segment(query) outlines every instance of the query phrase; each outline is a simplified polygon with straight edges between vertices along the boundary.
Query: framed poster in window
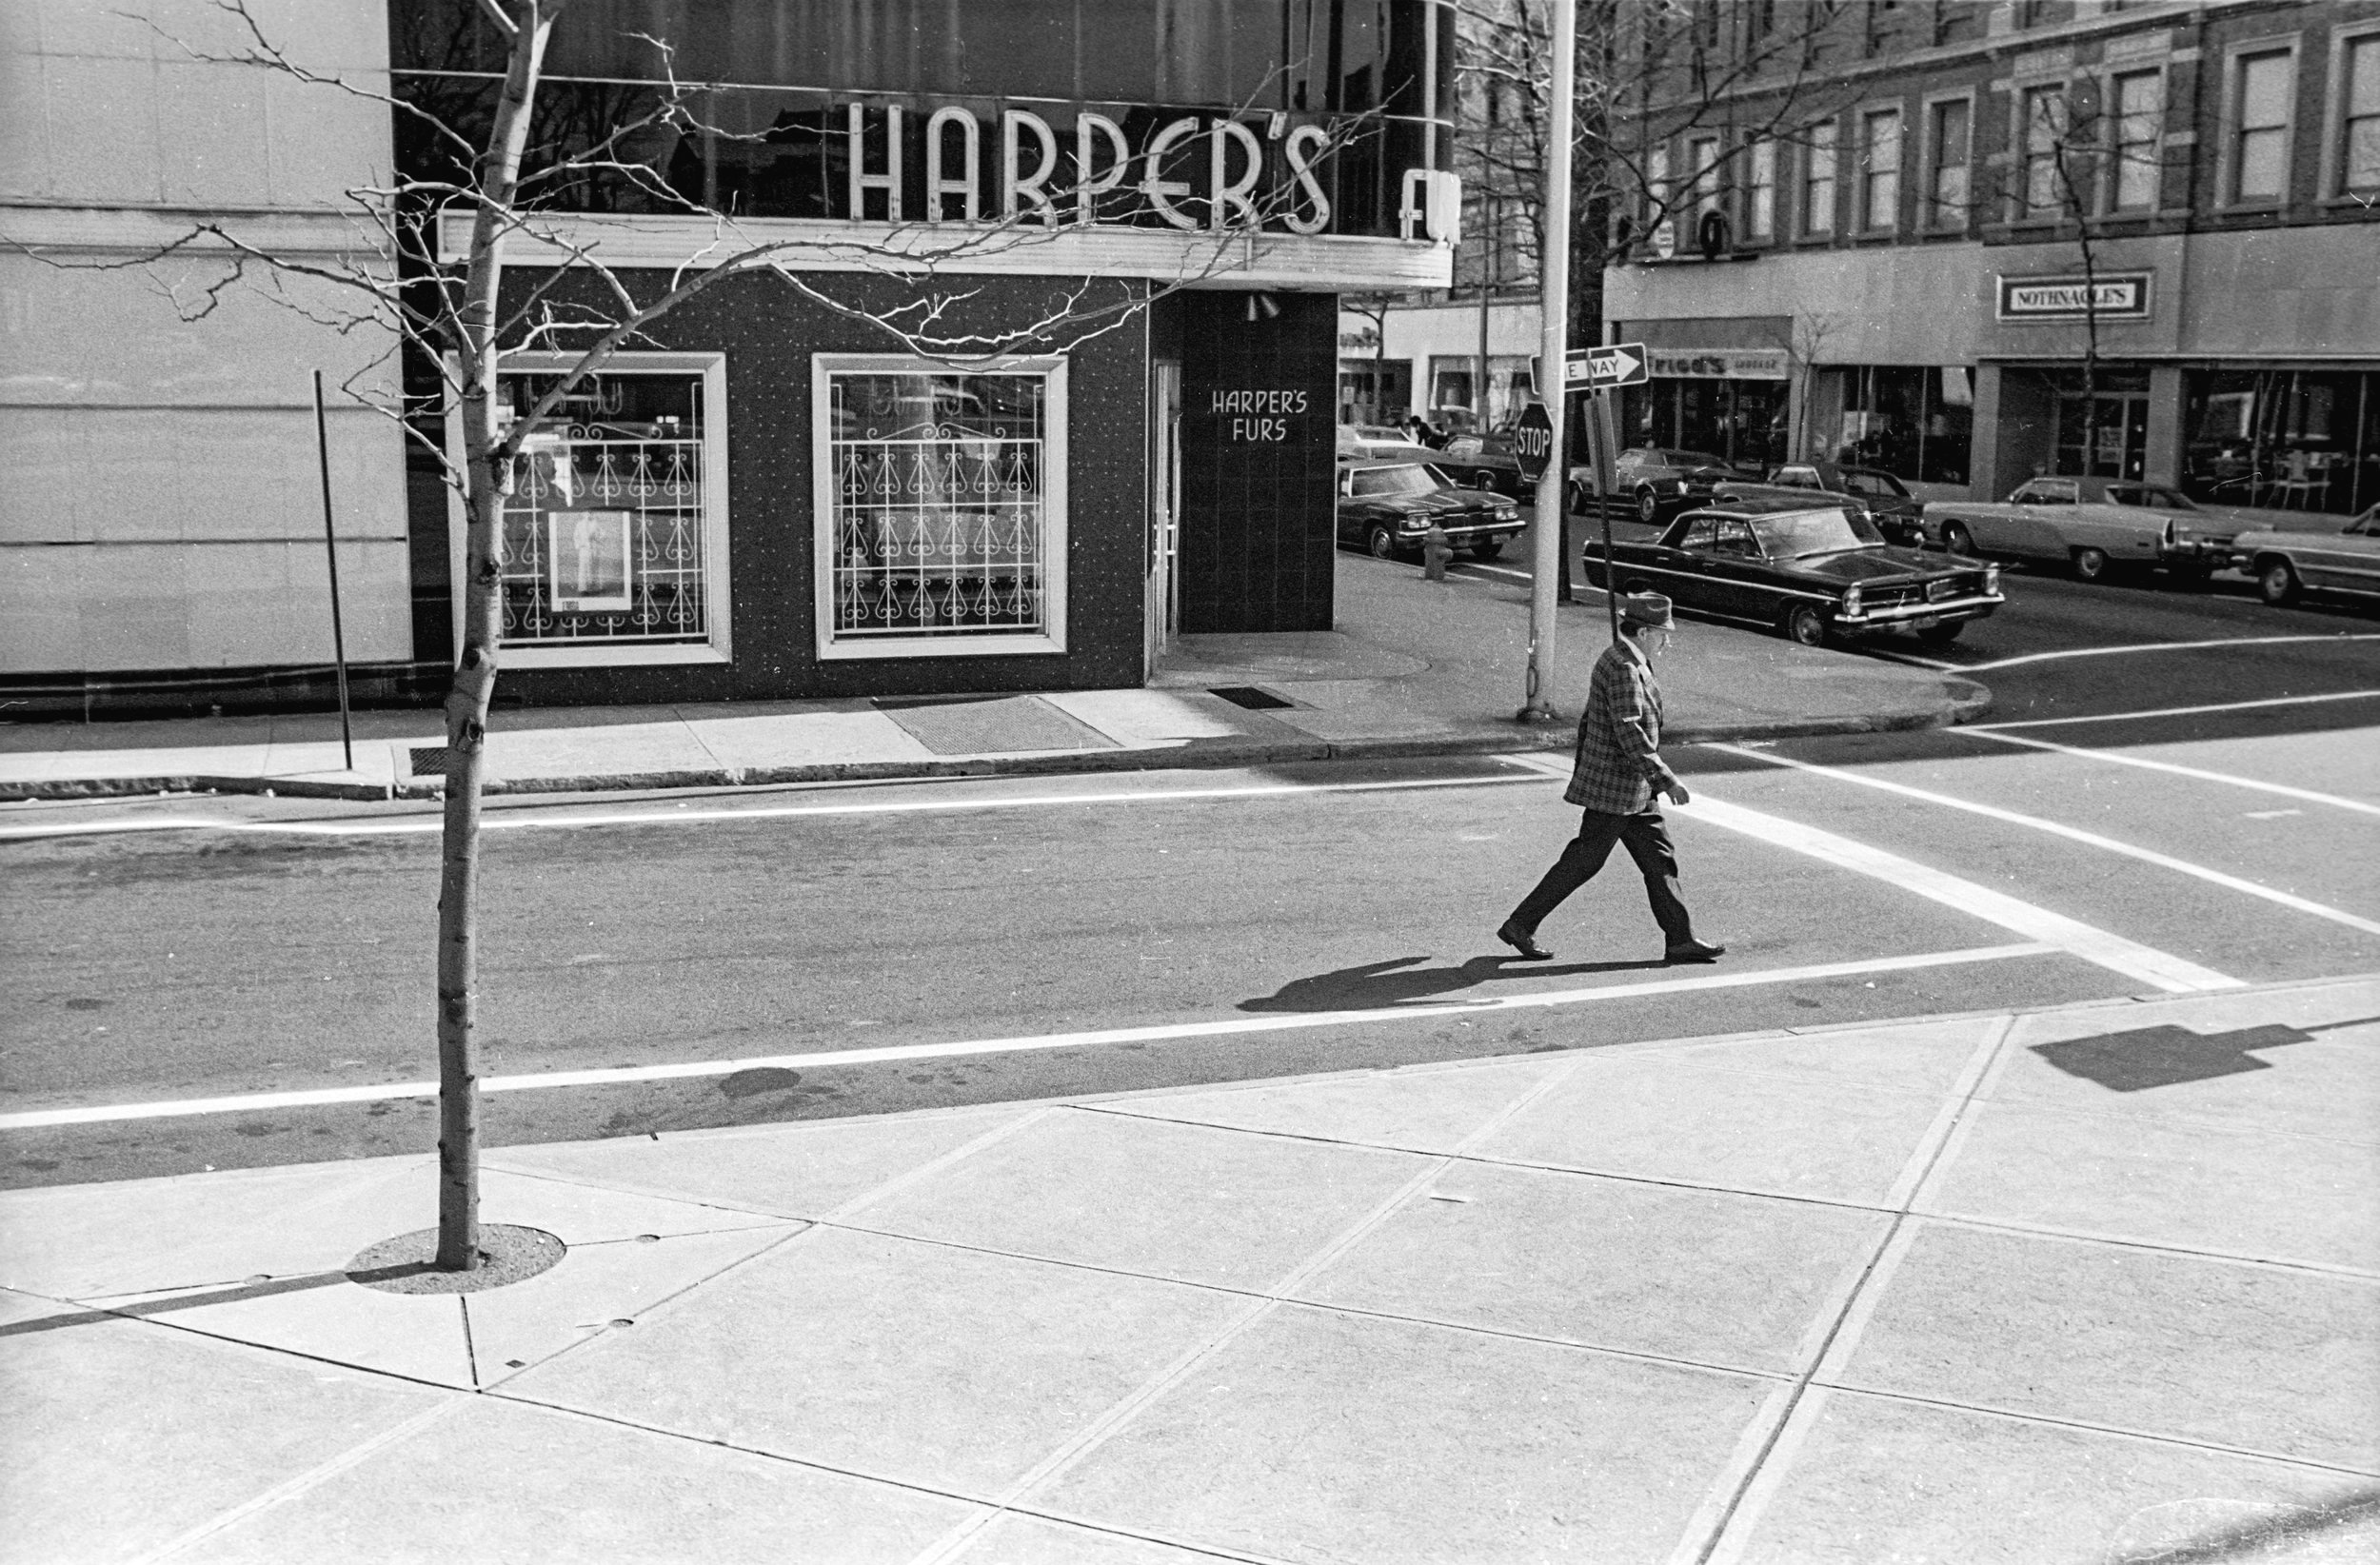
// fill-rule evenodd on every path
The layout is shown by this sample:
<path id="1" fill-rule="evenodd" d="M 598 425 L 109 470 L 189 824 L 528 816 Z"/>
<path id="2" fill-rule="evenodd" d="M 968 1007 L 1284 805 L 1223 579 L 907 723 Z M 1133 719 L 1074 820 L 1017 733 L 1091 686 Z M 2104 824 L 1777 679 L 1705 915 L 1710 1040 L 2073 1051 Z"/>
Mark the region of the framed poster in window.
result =
<path id="1" fill-rule="evenodd" d="M 632 605 L 631 513 L 625 510 L 558 510 L 548 512 L 549 601 L 557 611 L 575 613 L 604 613 L 627 611 Z"/>

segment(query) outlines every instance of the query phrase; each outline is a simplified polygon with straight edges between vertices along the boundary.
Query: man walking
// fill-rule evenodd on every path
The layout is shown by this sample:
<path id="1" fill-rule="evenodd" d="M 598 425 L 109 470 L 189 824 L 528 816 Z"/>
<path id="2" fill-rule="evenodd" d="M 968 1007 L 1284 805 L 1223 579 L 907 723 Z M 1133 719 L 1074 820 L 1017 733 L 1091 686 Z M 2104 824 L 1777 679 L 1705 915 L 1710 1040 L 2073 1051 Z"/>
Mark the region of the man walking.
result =
<path id="1" fill-rule="evenodd" d="M 1573 776 L 1564 800 L 1584 809 L 1578 835 L 1496 933 L 1526 961 L 1550 960 L 1552 953 L 1537 944 L 1535 934 L 1543 918 L 1599 871 L 1616 842 L 1625 847 L 1644 878 L 1653 913 L 1665 937 L 1667 961 L 1708 962 L 1723 954 L 1724 946 L 1696 939 L 1677 887 L 1676 856 L 1655 797 L 1661 793 L 1677 805 L 1687 804 L 1690 793 L 1659 757 L 1661 703 L 1649 660 L 1666 651 L 1674 625 L 1670 599 L 1649 592 L 1621 600 L 1619 637 L 1597 659 L 1578 730 Z"/>

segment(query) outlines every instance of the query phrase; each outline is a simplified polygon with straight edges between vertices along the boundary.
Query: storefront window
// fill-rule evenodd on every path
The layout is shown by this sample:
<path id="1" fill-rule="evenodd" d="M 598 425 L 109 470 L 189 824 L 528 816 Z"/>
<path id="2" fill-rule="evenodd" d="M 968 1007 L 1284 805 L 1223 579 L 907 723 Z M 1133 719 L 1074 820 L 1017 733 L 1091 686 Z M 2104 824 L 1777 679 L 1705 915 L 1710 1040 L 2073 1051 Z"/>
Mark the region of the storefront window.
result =
<path id="1" fill-rule="evenodd" d="M 2193 498 L 2222 504 L 2350 514 L 2380 499 L 2380 373 L 2263 369 L 2193 371 L 2185 377 L 2185 445 L 2181 487 Z"/>
<path id="2" fill-rule="evenodd" d="M 1030 361 L 982 372 L 947 372 L 920 361 L 821 355 L 816 362 L 819 645 L 822 658 L 844 658 L 1063 650 L 1063 369 L 1061 361 Z"/>
<path id="3" fill-rule="evenodd" d="M 1622 411 L 1626 444 L 1683 448 L 1711 453 L 1748 472 L 1762 472 L 1788 460 L 1789 394 L 1786 381 L 1694 377 L 1659 377 L 1624 392 Z"/>
<path id="4" fill-rule="evenodd" d="M 2057 475 L 2115 477 L 2138 481 L 2145 477 L 2149 395 L 2149 380 L 2144 371 L 2102 369 L 2089 386 L 2080 372 L 2060 370 L 2050 377 L 2056 396 L 2056 438 L 2053 471 Z"/>
<path id="5" fill-rule="evenodd" d="M 1956 485 L 1967 483 L 1972 447 L 1973 407 L 1972 372 L 1964 366 L 1844 366 L 1844 415 L 1834 457 L 1837 462 L 1880 468 L 1905 480 Z"/>
<path id="6" fill-rule="evenodd" d="M 533 663 L 674 661 L 724 653 L 724 448 L 716 426 L 724 391 L 724 362 L 716 355 L 622 355 L 604 373 L 584 379 L 525 437 L 504 512 L 504 556 L 500 579 L 504 646 L 530 651 Z M 500 423 L 508 427 L 525 418 L 555 385 L 564 363 L 516 357 L 500 377 Z"/>

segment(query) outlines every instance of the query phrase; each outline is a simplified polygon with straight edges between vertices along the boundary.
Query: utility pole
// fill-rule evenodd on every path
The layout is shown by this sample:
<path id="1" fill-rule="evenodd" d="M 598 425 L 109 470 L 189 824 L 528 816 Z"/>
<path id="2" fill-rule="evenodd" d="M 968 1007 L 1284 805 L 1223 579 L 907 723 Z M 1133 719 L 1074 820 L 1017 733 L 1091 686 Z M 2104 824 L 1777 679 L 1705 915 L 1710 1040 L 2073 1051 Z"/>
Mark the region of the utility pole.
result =
<path id="1" fill-rule="evenodd" d="M 1577 0 L 1552 0 L 1551 110 L 1545 176 L 1540 269 L 1542 311 L 1539 351 L 1539 392 L 1552 425 L 1552 459 L 1537 483 L 1535 519 L 1530 645 L 1521 722 L 1549 722 L 1557 717 L 1545 694 L 1555 652 L 1558 587 L 1567 569 L 1562 555 L 1564 526 L 1567 316 Z"/>

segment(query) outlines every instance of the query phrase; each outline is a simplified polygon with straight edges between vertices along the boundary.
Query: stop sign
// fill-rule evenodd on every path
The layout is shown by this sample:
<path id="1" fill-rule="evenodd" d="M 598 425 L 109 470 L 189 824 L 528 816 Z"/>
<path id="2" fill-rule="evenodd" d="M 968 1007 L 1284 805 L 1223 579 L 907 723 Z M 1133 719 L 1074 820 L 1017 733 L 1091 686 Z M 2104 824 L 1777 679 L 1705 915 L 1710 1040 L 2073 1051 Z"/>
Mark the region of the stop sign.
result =
<path id="1" fill-rule="evenodd" d="M 1522 477 L 1533 484 L 1542 477 L 1551 461 L 1553 429 L 1549 416 L 1543 404 L 1531 404 L 1521 412 L 1514 437 L 1514 448 Z"/>

